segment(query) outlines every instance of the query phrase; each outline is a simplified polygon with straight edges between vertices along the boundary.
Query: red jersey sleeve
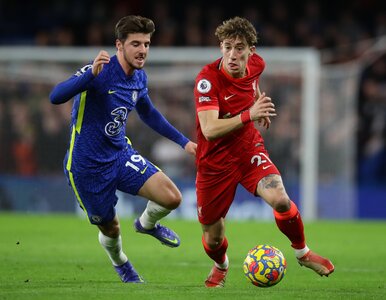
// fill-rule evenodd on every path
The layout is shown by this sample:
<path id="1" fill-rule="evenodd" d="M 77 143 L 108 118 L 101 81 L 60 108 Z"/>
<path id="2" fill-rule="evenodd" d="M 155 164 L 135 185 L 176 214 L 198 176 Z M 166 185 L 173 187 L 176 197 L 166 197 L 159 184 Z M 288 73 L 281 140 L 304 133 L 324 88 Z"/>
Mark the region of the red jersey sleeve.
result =
<path id="1" fill-rule="evenodd" d="M 194 90 L 194 94 L 197 112 L 205 110 L 219 110 L 218 95 L 218 86 L 215 78 L 208 68 L 209 67 L 205 67 L 198 75 L 196 78 Z"/>

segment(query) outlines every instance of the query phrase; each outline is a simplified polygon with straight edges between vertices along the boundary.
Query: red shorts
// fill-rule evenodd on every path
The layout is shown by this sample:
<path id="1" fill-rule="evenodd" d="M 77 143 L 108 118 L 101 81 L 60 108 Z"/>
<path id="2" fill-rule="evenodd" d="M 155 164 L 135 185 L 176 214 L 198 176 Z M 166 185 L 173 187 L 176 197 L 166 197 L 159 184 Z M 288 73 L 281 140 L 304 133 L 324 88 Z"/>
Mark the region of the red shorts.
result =
<path id="1" fill-rule="evenodd" d="M 197 172 L 196 184 L 197 204 L 197 210 L 199 222 L 206 225 L 213 224 L 221 218 L 225 217 L 234 199 L 237 187 L 239 183 L 247 190 L 251 193 L 257 196 L 256 191 L 258 182 L 263 178 L 271 174 L 281 174 L 269 158 L 268 154 L 264 147 L 260 146 L 252 149 L 251 153 L 243 153 L 238 162 L 233 163 L 224 170 L 206 170 Z"/>

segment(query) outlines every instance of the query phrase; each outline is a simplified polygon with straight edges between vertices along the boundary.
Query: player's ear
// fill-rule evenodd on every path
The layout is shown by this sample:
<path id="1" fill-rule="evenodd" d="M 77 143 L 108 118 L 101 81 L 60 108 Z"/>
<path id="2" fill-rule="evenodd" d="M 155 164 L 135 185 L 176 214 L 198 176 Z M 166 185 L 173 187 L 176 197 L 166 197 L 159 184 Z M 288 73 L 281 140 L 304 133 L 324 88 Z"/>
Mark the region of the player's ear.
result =
<path id="1" fill-rule="evenodd" d="M 116 39 L 116 47 L 118 51 L 122 51 L 123 50 L 123 46 L 122 42 L 118 39 Z"/>
<path id="2" fill-rule="evenodd" d="M 250 49 L 250 51 L 249 56 L 250 56 L 255 52 L 256 48 L 255 46 L 251 46 Z"/>

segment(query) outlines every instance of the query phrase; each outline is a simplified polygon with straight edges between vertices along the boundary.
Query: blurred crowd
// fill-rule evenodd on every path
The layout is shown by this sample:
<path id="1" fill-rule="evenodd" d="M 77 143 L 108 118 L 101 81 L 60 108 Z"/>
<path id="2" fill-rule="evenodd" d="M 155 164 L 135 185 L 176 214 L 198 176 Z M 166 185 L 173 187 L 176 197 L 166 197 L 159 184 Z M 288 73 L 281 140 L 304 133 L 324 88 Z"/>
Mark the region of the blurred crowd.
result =
<path id="1" fill-rule="evenodd" d="M 215 29 L 224 19 L 237 15 L 244 16 L 253 22 L 260 35 L 260 47 L 280 46 L 311 46 L 320 49 L 334 48 L 336 58 L 347 60 L 356 51 L 349 46 L 373 37 L 386 35 L 386 21 L 385 2 L 378 0 L 359 0 L 347 1 L 337 0 L 332 3 L 328 1 L 308 0 L 303 1 L 299 0 L 287 1 L 282 0 L 262 1 L 241 1 L 230 6 L 223 1 L 210 1 L 196 0 L 192 1 L 162 0 L 145 1 L 123 0 L 83 0 L 27 1 L 21 5 L 14 1 L 4 0 L 0 2 L 0 45 L 19 44 L 61 46 L 91 46 L 114 45 L 114 26 L 118 19 L 128 14 L 139 14 L 152 18 L 156 24 L 156 32 L 152 41 L 153 46 L 212 46 L 217 44 L 214 34 Z"/>
<path id="2" fill-rule="evenodd" d="M 139 14 L 152 18 L 157 26 L 151 46 L 217 46 L 214 30 L 223 20 L 236 15 L 244 16 L 254 23 L 259 33 L 259 47 L 313 47 L 321 50 L 323 64 L 348 63 L 362 55 L 373 40 L 386 35 L 386 13 L 384 1 L 371 0 L 335 1 L 286 1 L 282 0 L 262 1 L 243 1 L 230 5 L 223 1 L 174 1 L 170 0 L 146 1 L 118 0 L 103 1 L 99 0 L 85 0 L 25 1 L 22 6 L 16 1 L 0 1 L 0 45 L 59 46 L 114 46 L 114 25 L 119 18 L 128 14 Z M 68 127 L 71 108 L 70 102 L 59 109 L 50 104 L 47 97 L 53 85 L 47 84 L 26 85 L 5 80 L 0 83 L 0 173 L 28 175 L 61 171 L 61 163 L 68 141 L 68 132 L 62 129 Z M 386 55 L 382 54 L 364 67 L 358 89 L 358 175 L 360 180 L 373 178 L 386 184 Z M 194 128 L 186 119 L 191 119 L 194 108 L 191 100 L 181 102 L 181 98 L 191 98 L 191 86 L 172 92 L 160 88 L 152 92 L 159 108 L 175 126 L 194 139 Z M 145 141 L 137 141 L 137 148 L 152 157 Z M 276 127 L 279 136 L 290 132 L 285 125 Z M 170 108 L 162 110 L 163 98 L 167 98 Z M 160 139 L 158 149 L 165 147 L 167 155 L 170 149 Z M 129 119 L 129 127 L 135 132 L 137 124 Z M 284 121 L 289 111 L 283 111 L 282 116 Z M 283 142 L 283 151 L 288 150 Z M 31 96 L 25 99 L 27 91 Z"/>

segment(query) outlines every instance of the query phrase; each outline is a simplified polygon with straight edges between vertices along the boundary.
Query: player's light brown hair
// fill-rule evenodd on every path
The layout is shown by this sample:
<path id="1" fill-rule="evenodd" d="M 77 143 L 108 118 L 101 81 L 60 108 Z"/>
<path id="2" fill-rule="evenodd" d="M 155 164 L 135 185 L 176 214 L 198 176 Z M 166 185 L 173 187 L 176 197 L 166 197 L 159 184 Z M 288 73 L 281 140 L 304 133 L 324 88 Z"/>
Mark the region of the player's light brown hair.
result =
<path id="1" fill-rule="evenodd" d="M 248 45 L 249 46 L 255 46 L 258 40 L 257 33 L 255 28 L 250 21 L 244 18 L 236 16 L 223 22 L 223 23 L 216 28 L 215 35 L 221 43 L 226 39 L 244 38 Z"/>
<path id="2" fill-rule="evenodd" d="M 129 15 L 120 19 L 117 23 L 115 27 L 115 37 L 122 41 L 126 40 L 128 34 L 135 33 L 153 34 L 155 30 L 155 26 L 152 20 L 145 17 L 134 15 Z"/>

